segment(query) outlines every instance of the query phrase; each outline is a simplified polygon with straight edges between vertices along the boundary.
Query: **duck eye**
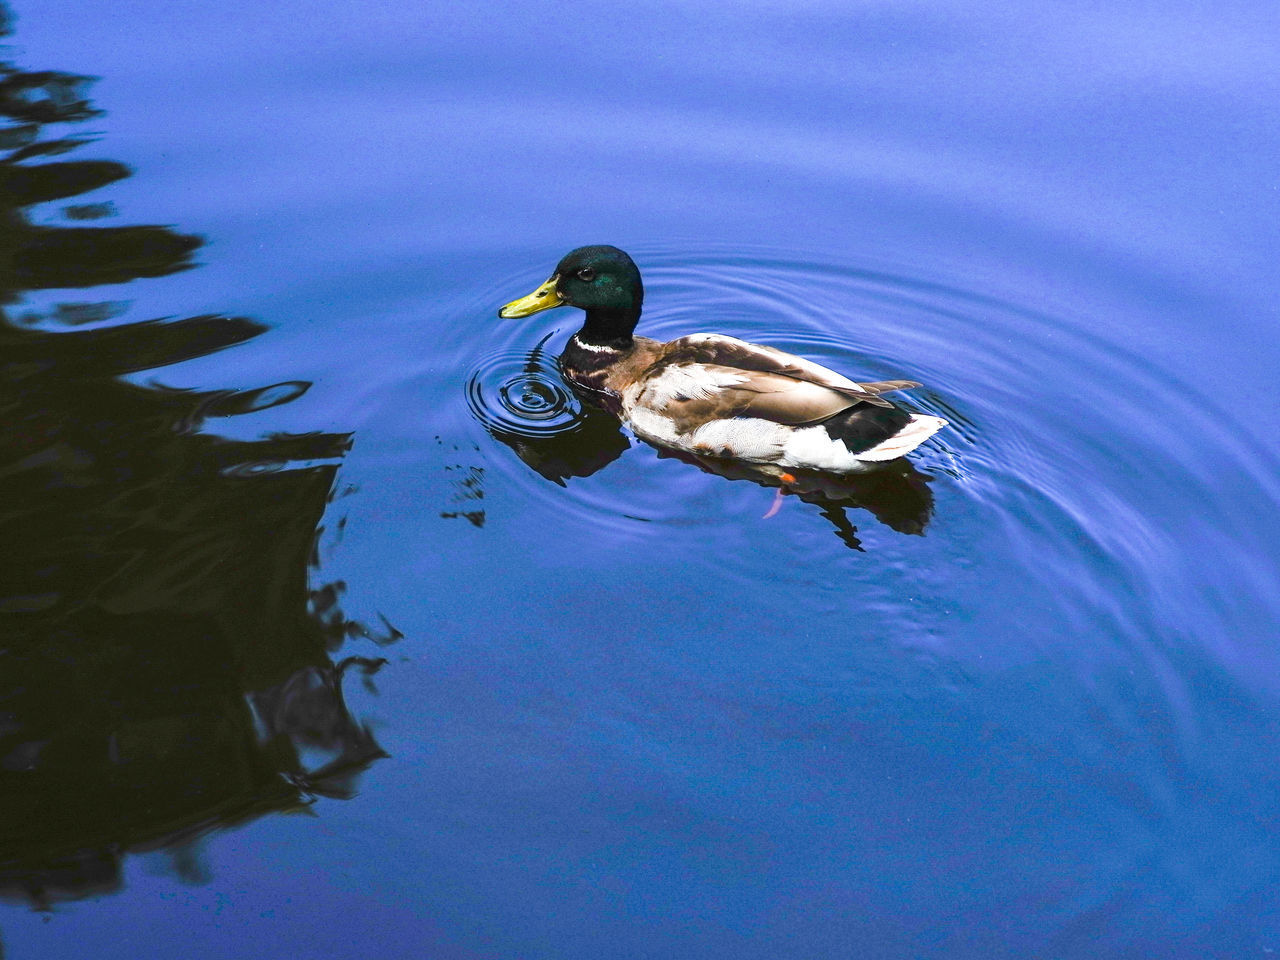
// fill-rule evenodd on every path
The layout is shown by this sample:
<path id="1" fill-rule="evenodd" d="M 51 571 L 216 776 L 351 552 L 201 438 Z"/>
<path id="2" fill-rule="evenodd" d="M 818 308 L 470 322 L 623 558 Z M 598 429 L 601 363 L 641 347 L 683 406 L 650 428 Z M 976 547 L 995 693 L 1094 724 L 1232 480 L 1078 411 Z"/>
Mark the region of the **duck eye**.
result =
<path id="1" fill-rule="evenodd" d="M 593 268 L 589 267 L 583 267 L 577 271 L 576 276 L 581 280 L 585 282 L 589 282 L 593 280 L 595 276 L 595 272 Z"/>

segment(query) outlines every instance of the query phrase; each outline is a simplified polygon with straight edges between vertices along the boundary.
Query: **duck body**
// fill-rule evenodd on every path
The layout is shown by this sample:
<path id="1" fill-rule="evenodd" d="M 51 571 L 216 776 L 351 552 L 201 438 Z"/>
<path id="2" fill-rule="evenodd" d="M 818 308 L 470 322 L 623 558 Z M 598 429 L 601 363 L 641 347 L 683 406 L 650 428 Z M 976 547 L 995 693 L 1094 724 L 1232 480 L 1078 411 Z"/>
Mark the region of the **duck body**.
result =
<path id="1" fill-rule="evenodd" d="M 891 405 L 872 402 L 881 393 L 916 385 L 908 380 L 860 385 L 820 365 L 772 348 L 721 335 L 703 333 L 664 342 L 636 336 L 629 348 L 603 348 L 571 338 L 559 360 L 564 377 L 618 415 L 638 436 L 650 442 L 699 456 L 775 465 L 782 468 L 841 473 L 864 472 L 906 454 L 946 424 L 941 418 L 911 414 Z M 855 397 L 863 391 L 869 399 Z"/>
<path id="2" fill-rule="evenodd" d="M 858 383 L 816 363 L 774 348 L 719 334 L 699 333 L 664 342 L 633 335 L 643 294 L 638 271 L 628 256 L 614 247 L 597 246 L 576 249 L 561 261 L 551 279 L 531 295 L 503 307 L 500 317 L 523 316 L 559 305 L 576 305 L 588 310 L 585 324 L 568 342 L 560 358 L 561 371 L 570 382 L 620 417 L 638 436 L 654 444 L 701 457 L 735 460 L 778 468 L 847 474 L 869 471 L 908 453 L 947 423 L 942 418 L 910 413 L 892 405 L 880 395 L 920 385 L 906 380 Z"/>

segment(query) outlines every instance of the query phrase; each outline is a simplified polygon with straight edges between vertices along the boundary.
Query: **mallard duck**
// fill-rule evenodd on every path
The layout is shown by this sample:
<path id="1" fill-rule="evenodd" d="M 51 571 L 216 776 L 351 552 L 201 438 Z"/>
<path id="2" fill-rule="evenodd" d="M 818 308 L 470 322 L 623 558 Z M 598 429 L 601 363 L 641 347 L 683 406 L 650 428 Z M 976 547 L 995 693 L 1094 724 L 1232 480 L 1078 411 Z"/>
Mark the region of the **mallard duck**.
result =
<path id="1" fill-rule="evenodd" d="M 561 371 L 572 384 L 595 395 L 645 441 L 691 454 L 767 465 L 782 471 L 795 469 L 847 474 L 863 472 L 905 455 L 947 424 L 943 418 L 905 412 L 883 398 L 883 394 L 922 385 L 910 379 L 857 383 L 808 359 L 722 334 L 700 333 L 665 342 L 633 335 L 641 314 L 643 290 L 639 269 L 625 252 L 610 245 L 578 247 L 562 258 L 551 277 L 529 295 L 501 307 L 500 318 L 520 318 L 562 305 L 586 310 L 584 326 L 570 338 L 560 358 Z"/>

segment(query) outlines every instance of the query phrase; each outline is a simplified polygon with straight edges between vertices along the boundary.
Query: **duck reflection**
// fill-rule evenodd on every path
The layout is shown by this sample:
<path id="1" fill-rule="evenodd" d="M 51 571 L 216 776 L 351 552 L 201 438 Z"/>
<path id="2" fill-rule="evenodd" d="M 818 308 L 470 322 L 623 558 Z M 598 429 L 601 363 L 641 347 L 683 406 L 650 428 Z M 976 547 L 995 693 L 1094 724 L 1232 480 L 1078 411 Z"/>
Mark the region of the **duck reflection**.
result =
<path id="1" fill-rule="evenodd" d="M 592 403 L 589 398 L 575 390 L 582 403 L 567 428 L 545 433 L 507 429 L 499 420 L 485 420 L 485 426 L 490 435 L 512 449 L 521 460 L 537 474 L 563 487 L 568 479 L 590 476 L 620 457 L 631 446 L 617 417 Z M 546 349 L 549 333 L 525 356 L 522 366 L 524 376 L 560 379 L 557 357 Z M 566 382 L 566 388 L 574 389 Z"/>
<path id="2" fill-rule="evenodd" d="M 773 467 L 723 459 L 697 457 L 677 451 L 660 450 L 659 455 L 689 462 L 708 472 L 733 480 L 747 480 L 778 490 L 777 499 L 765 516 L 772 516 L 781 507 L 781 497 L 790 496 L 818 507 L 822 516 L 831 522 L 839 539 L 850 549 L 863 550 L 855 525 L 848 519 L 847 510 L 855 508 L 866 510 L 878 521 L 899 533 L 922 536 L 932 514 L 933 498 L 928 484 L 932 479 L 903 458 L 867 474 L 842 476 L 805 471 L 786 473 Z"/>
<path id="3" fill-rule="evenodd" d="M 344 618 L 337 604 L 340 584 L 311 592 L 308 581 L 318 530 L 349 435 L 322 432 L 239 442 L 202 431 L 210 419 L 239 415 L 293 400 L 308 387 L 300 380 L 247 391 L 176 390 L 130 383 L 121 376 L 213 353 L 247 341 L 265 329 L 250 319 L 212 315 L 68 329 L 66 325 L 110 321 L 128 308 L 117 301 L 22 308 L 35 291 L 116 284 L 188 270 L 201 240 L 161 226 L 39 226 L 31 223 L 31 206 L 73 197 L 130 175 L 115 162 L 48 160 L 87 142 L 82 137 L 47 138 L 46 127 L 95 117 L 84 76 L 0 66 L 0 250 L 0 531 L 5 547 L 0 563 L 0 894 L 40 905 L 117 888 L 124 853 L 184 842 L 212 828 L 306 805 L 315 796 L 350 797 L 357 774 L 384 752 L 344 704 L 343 675 L 376 670 L 379 659 L 331 657 L 349 634 L 370 632 Z M 85 219 L 83 204 L 68 219 Z"/>
<path id="4" fill-rule="evenodd" d="M 510 447 L 523 462 L 539 475 L 561 486 L 569 479 L 591 476 L 621 456 L 631 446 L 617 418 L 602 409 L 585 404 L 573 429 L 549 436 L 530 436 L 510 432 L 494 426 L 487 427 L 491 436 Z"/>
<path id="5" fill-rule="evenodd" d="M 805 471 L 786 473 L 772 466 L 699 456 L 655 446 L 659 457 L 681 460 L 729 480 L 746 480 L 778 490 L 778 497 L 789 496 L 816 506 L 823 517 L 830 521 L 838 538 L 851 549 L 864 549 L 847 511 L 859 507 L 897 533 L 923 535 L 933 511 L 933 494 L 928 485 L 932 478 L 903 458 L 867 474 L 844 476 Z M 596 398 L 566 382 L 583 404 L 570 429 L 549 435 L 517 433 L 491 422 L 484 425 L 491 436 L 511 448 L 526 465 L 543 477 L 564 487 L 569 479 L 590 476 L 616 460 L 631 446 L 618 417 L 597 403 Z M 545 350 L 546 337 L 527 356 L 524 367 L 527 374 L 544 373 L 555 368 L 556 358 Z"/>

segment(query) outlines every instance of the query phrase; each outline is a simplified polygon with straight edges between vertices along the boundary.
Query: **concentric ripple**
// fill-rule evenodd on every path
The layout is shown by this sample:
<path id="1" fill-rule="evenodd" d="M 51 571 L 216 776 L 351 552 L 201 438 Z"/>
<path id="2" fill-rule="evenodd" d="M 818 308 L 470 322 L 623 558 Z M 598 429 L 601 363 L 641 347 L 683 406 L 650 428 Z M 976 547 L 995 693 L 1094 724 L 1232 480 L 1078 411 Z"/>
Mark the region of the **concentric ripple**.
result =
<path id="1" fill-rule="evenodd" d="M 469 407 L 474 417 L 492 432 L 533 439 L 546 438 L 573 431 L 580 426 L 583 416 L 583 405 L 561 378 L 554 357 L 536 349 L 532 351 L 504 351 L 486 357 L 472 373 L 467 382 L 467 395 Z"/>

